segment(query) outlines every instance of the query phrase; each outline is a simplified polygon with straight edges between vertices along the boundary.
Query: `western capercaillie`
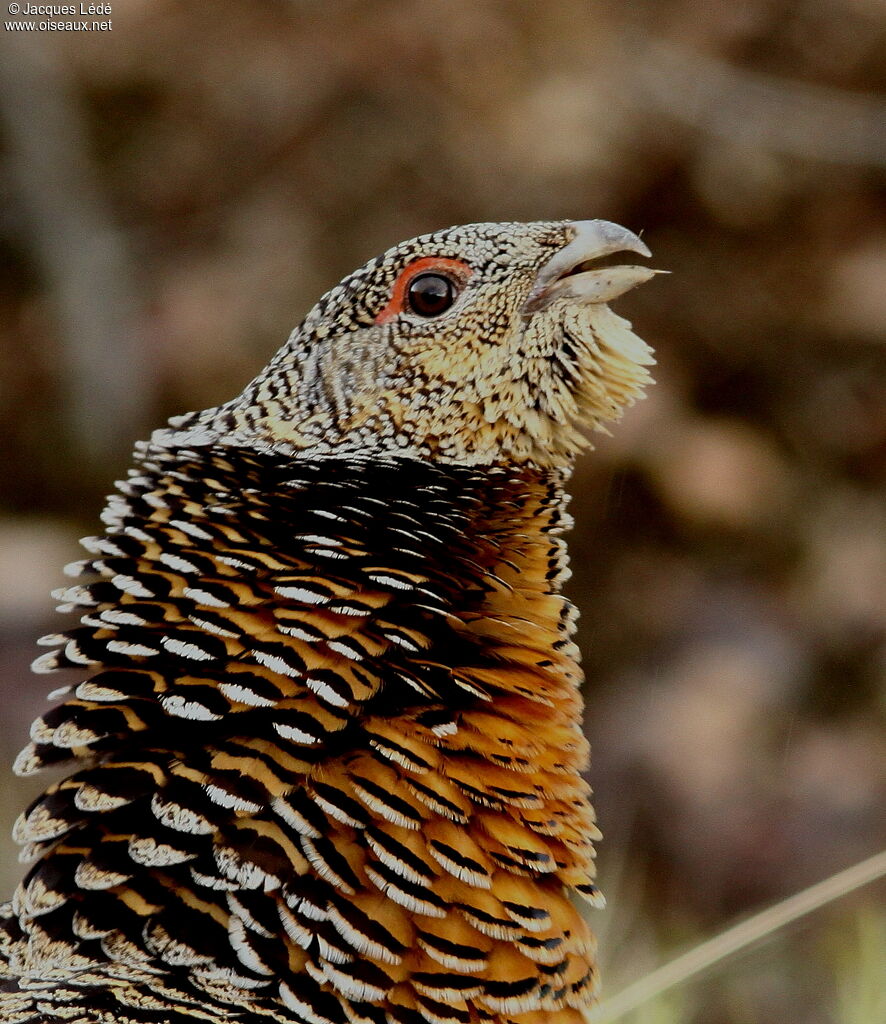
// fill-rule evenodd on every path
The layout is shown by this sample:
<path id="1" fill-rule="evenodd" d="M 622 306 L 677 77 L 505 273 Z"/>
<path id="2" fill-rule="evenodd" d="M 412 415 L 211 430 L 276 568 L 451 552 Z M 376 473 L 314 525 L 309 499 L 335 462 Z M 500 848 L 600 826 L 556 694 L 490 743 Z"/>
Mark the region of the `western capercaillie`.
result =
<path id="1" fill-rule="evenodd" d="M 23 775 L 66 761 L 71 773 L 22 813 L 14 832 L 32 866 L 0 921 L 0 1019 L 10 1022 L 286 1021 L 301 1024 L 504 1024 L 577 1024 L 596 987 L 593 939 L 573 897 L 596 902 L 592 842 L 597 836 L 587 783 L 573 608 L 559 593 L 567 576 L 565 486 L 588 429 L 615 418 L 649 383 L 650 349 L 605 304 L 654 272 L 600 261 L 613 252 L 649 253 L 637 236 L 607 221 L 476 224 L 418 237 L 369 262 L 323 297 L 267 367 L 236 400 L 177 418 L 136 449 L 136 466 L 104 507 L 105 533 L 83 541 L 89 557 L 67 568 L 79 581 L 55 595 L 80 623 L 45 639 L 37 671 L 74 670 L 57 706 L 37 721 L 16 766 Z"/>

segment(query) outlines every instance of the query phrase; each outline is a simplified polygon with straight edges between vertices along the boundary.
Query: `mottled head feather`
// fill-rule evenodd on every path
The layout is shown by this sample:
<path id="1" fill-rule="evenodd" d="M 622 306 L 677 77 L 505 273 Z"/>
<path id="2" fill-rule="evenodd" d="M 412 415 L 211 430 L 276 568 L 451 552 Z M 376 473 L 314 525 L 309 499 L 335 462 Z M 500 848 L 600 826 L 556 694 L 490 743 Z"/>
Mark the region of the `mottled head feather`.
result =
<path id="1" fill-rule="evenodd" d="M 465 465 L 515 462 L 564 469 L 587 443 L 586 431 L 618 417 L 651 380 L 647 368 L 653 361 L 650 348 L 605 303 L 654 273 L 637 267 L 586 269 L 591 260 L 625 248 L 648 255 L 640 240 L 623 229 L 603 221 L 520 223 L 484 223 L 452 228 L 405 241 L 351 274 L 319 301 L 263 372 L 236 399 L 220 407 L 175 418 L 170 428 L 154 433 L 153 445 L 186 448 L 218 443 L 292 455 L 329 456 L 401 456 Z M 405 271 L 438 260 L 444 267 L 461 266 L 456 303 L 440 316 L 424 318 L 396 306 Z"/>

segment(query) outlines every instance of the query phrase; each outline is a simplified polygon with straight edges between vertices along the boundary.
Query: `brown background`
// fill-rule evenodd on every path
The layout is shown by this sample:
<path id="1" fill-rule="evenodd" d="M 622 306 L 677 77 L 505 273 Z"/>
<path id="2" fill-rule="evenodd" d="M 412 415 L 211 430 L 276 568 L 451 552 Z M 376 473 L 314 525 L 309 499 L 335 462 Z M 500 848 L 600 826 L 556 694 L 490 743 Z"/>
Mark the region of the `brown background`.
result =
<path id="1" fill-rule="evenodd" d="M 34 637 L 56 627 L 49 595 L 80 534 L 95 530 L 102 496 L 126 467 L 131 442 L 171 414 L 229 398 L 255 373 L 322 291 L 358 264 L 405 237 L 462 221 L 606 217 L 643 232 L 659 266 L 672 271 L 617 303 L 658 351 L 657 386 L 579 468 L 575 481 L 572 596 L 581 608 L 594 784 L 604 832 L 600 867 L 611 910 L 598 915 L 609 991 L 719 928 L 883 847 L 886 560 L 886 402 L 886 220 L 883 202 L 886 20 L 878 0 L 616 3 L 558 2 L 303 2 L 115 0 L 110 33 L 0 33 L 0 190 L 0 438 L 3 442 L 0 517 L 1 760 L 10 761 L 54 682 L 28 675 Z M 849 1022 L 862 1002 L 867 956 L 886 953 L 886 926 L 874 911 L 881 890 L 868 889 L 783 934 L 678 996 L 664 1020 Z M 0 801 L 3 836 L 33 785 L 6 783 Z M 9 893 L 20 870 L 10 841 L 2 844 L 2 892 Z"/>

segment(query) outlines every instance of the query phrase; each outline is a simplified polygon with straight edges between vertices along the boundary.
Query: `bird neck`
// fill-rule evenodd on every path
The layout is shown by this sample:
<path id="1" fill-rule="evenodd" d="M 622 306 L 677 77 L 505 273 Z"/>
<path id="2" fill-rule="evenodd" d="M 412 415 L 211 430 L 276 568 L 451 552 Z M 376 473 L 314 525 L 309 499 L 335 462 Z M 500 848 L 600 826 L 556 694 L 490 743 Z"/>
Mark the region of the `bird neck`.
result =
<path id="1" fill-rule="evenodd" d="M 106 508 L 107 534 L 85 542 L 93 556 L 76 568 L 94 578 L 61 594 L 63 605 L 84 610 L 80 626 L 52 639 L 61 646 L 38 661 L 38 669 L 88 666 L 93 674 L 36 725 L 17 766 L 23 774 L 75 756 L 85 766 L 36 802 L 16 827 L 37 862 L 16 898 L 33 962 L 51 960 L 72 946 L 93 959 L 163 967 L 222 1002 L 236 1002 L 244 992 L 334 1022 L 333 1002 L 383 1006 L 394 1020 L 432 1020 L 438 1004 L 485 1007 L 486 1016 L 539 1009 L 559 1012 L 586 1002 L 593 987 L 590 936 L 567 898 L 574 891 L 593 901 L 593 816 L 580 772 L 586 765 L 572 608 L 558 593 L 568 570 L 561 533 L 568 525 L 561 475 L 532 468 L 441 466 L 406 460 L 280 460 L 251 452 L 219 448 L 192 452 L 150 451 Z"/>

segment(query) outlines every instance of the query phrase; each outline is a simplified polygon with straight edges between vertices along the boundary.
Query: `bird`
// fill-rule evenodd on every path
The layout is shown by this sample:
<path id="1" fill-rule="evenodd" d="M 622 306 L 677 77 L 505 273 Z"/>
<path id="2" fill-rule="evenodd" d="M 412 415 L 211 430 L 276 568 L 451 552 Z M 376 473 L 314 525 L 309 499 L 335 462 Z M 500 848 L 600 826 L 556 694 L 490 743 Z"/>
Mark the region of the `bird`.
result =
<path id="1" fill-rule="evenodd" d="M 595 939 L 579 904 L 602 905 L 593 870 L 597 829 L 588 783 L 575 608 L 561 593 L 569 574 L 567 488 L 576 457 L 651 384 L 652 351 L 607 304 L 656 272 L 607 257 L 651 253 L 637 234 L 606 220 L 476 223 L 418 236 L 372 259 L 323 296 L 264 369 L 235 400 L 175 418 L 135 448 L 133 467 L 103 507 L 103 533 L 82 540 L 87 556 L 65 568 L 75 582 L 54 592 L 61 612 L 80 616 L 75 625 L 38 641 L 49 649 L 33 662 L 36 672 L 72 671 L 14 764 L 20 776 L 63 765 L 67 774 L 22 812 L 13 830 L 29 872 L 0 913 L 0 1019 L 9 1024 L 183 1024 L 193 1021 L 300 1024 L 579 1024 L 598 990 Z"/>

